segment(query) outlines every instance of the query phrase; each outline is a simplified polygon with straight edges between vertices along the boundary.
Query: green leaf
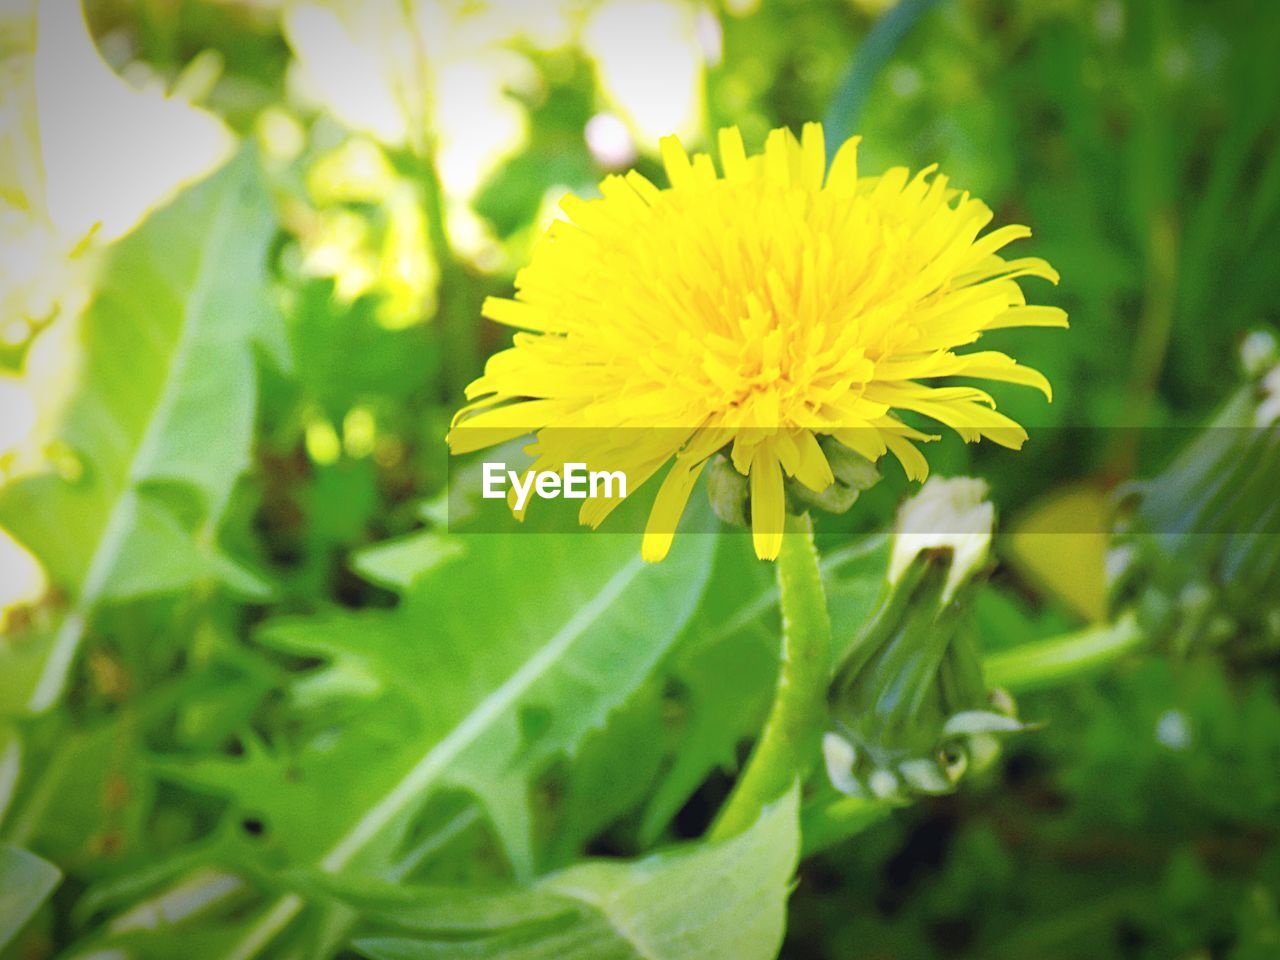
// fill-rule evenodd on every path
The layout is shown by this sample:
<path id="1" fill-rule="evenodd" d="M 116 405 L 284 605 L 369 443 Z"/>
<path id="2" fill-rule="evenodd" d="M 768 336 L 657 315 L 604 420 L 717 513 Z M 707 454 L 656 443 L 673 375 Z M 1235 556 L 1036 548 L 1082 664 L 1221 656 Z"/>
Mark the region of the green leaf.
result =
<path id="1" fill-rule="evenodd" d="M 332 874 L 348 869 L 371 875 L 385 874 L 407 828 L 430 796 L 445 787 L 465 789 L 481 801 L 519 875 L 533 872 L 529 787 L 554 756 L 570 754 L 641 686 L 681 632 L 702 593 L 714 540 L 703 536 L 683 537 L 664 564 L 646 565 L 640 559 L 636 537 L 614 535 L 473 536 L 462 541 L 464 554 L 410 579 L 412 584 L 396 611 L 277 620 L 261 630 L 261 641 L 280 651 L 325 661 L 290 689 L 300 715 L 311 718 L 311 730 L 293 750 L 249 743 L 248 756 L 167 765 L 169 777 L 232 796 L 239 814 L 263 821 L 259 846 L 293 866 L 315 865 Z M 284 916 L 263 921 L 283 928 L 301 906 Z"/>
<path id="2" fill-rule="evenodd" d="M 149 841 L 144 829 L 153 810 L 155 787 L 148 771 L 145 732 L 170 719 L 176 706 L 191 702 L 209 679 L 194 672 L 181 674 L 132 700 L 129 711 L 112 713 L 85 724 L 70 724 L 61 713 L 50 715 L 43 731 L 35 724 L 22 763 L 22 782 L 5 827 L 9 841 L 36 849 L 82 880 L 97 880 L 134 855 L 145 856 Z"/>
<path id="3" fill-rule="evenodd" d="M 0 949 L 4 948 L 19 932 L 54 890 L 61 878 L 61 872 L 54 866 L 41 858 L 22 849 L 14 847 L 0 847 Z"/>
<path id="4" fill-rule="evenodd" d="M 540 811 L 539 825 L 546 821 L 545 859 L 539 863 L 540 870 L 556 869 L 575 861 L 594 839 L 605 835 L 609 853 L 639 852 L 633 846 L 633 826 L 629 815 L 643 807 L 671 761 L 667 716 L 671 702 L 663 697 L 664 677 L 659 673 L 610 718 L 607 725 L 586 738 L 571 762 L 556 770 L 558 777 L 548 777 L 547 789 L 554 792 L 558 802 Z"/>
<path id="5" fill-rule="evenodd" d="M 380 543 L 360 551 L 355 555 L 352 566 L 355 571 L 368 581 L 390 590 L 401 591 L 407 590 L 414 580 L 436 566 L 445 562 L 461 553 L 462 549 L 458 542 L 438 532 L 428 530 L 413 533 Z"/>
<path id="6" fill-rule="evenodd" d="M 465 887 L 408 885 L 362 878 L 357 880 L 312 871 L 285 876 L 282 880 L 293 889 L 316 898 L 330 898 L 356 910 L 366 923 L 406 930 L 425 935 L 456 937 L 468 936 L 479 937 L 491 936 L 496 932 L 560 919 L 580 913 L 580 903 L 573 898 L 537 888 L 502 889 L 491 891 Z"/>
<path id="7" fill-rule="evenodd" d="M 282 325 L 267 294 L 266 255 L 275 224 L 252 154 L 246 151 L 216 175 L 182 194 L 112 249 L 93 299 L 79 323 L 80 370 L 58 428 L 61 471 L 24 478 L 0 490 L 0 522 L 40 558 L 52 582 L 71 602 L 31 688 L 28 708 L 42 711 L 57 700 L 96 605 L 184 587 L 207 578 L 220 578 L 242 593 L 261 594 L 266 587 L 217 551 L 216 532 L 234 483 L 248 466 L 256 403 L 255 350 L 271 354 L 279 365 L 285 362 Z"/>
<path id="8" fill-rule="evenodd" d="M 439 958 L 484 958 L 488 960 L 532 960 L 554 956 L 558 960 L 771 960 L 780 950 L 784 933 L 786 902 L 798 856 L 797 790 L 793 790 L 769 808 L 745 832 L 726 842 L 696 844 L 629 863 L 593 862 L 580 864 L 545 878 L 537 887 L 581 904 L 581 912 L 574 918 L 515 928 L 475 940 L 432 941 L 424 938 L 384 937 L 358 941 L 355 948 L 373 960 L 435 960 Z"/>
<path id="9" fill-rule="evenodd" d="M 296 379 L 306 395 L 325 415 L 337 423 L 354 405 L 376 398 L 404 405 L 437 374 L 438 359 L 419 329 L 387 330 L 377 320 L 378 300 L 367 296 L 348 304 L 335 294 L 332 281 L 313 279 L 301 284 L 291 311 L 290 341 L 296 365 Z"/>

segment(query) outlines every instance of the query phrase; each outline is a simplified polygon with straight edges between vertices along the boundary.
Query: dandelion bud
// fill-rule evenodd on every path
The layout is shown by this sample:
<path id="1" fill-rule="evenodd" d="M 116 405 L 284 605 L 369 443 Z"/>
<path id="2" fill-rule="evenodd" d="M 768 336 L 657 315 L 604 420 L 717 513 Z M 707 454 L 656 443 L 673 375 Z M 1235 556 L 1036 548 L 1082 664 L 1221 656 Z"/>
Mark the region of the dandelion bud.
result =
<path id="1" fill-rule="evenodd" d="M 1280 499 L 1276 495 L 1276 479 L 1280 474 L 1280 364 L 1274 336 L 1257 332 L 1246 339 L 1241 352 L 1247 382 L 1160 475 L 1134 488 L 1123 501 L 1108 562 L 1109 587 L 1114 608 L 1135 607 L 1145 631 L 1178 655 L 1231 643 L 1233 650 L 1245 652 L 1280 646 L 1280 519 Z"/>
<path id="2" fill-rule="evenodd" d="M 823 752 L 832 785 L 845 794 L 890 799 L 951 791 L 966 770 L 987 765 L 998 751 L 997 735 L 1023 729 L 1008 693 L 986 689 L 979 652 L 964 630 L 964 613 L 986 563 L 995 515 L 983 482 L 972 478 L 932 479 L 901 508 L 896 525 L 885 593 L 879 609 L 860 634 L 834 682 L 830 698 L 834 729 L 824 737 Z"/>
<path id="3" fill-rule="evenodd" d="M 879 482 L 881 475 L 874 463 L 830 437 L 824 437 L 818 442 L 830 466 L 834 478 L 832 483 L 821 491 L 816 491 L 792 478 L 787 480 L 787 489 L 799 512 L 811 507 L 830 513 L 841 514 L 849 510 L 861 494 Z"/>
<path id="4" fill-rule="evenodd" d="M 748 477 L 738 472 L 724 454 L 717 454 L 712 460 L 707 472 L 707 487 L 708 497 L 714 512 L 722 521 L 733 526 L 750 528 L 748 508 Z"/>
<path id="5" fill-rule="evenodd" d="M 784 481 L 788 511 L 798 515 L 812 508 L 839 515 L 850 509 L 861 493 L 875 485 L 882 477 L 873 463 L 832 438 L 826 437 L 819 441 L 819 446 L 831 469 L 832 483 L 817 492 L 791 476 Z M 707 470 L 707 491 L 713 510 L 720 519 L 730 525 L 746 528 L 752 527 L 749 478 L 736 469 L 729 458 L 722 453 L 712 459 Z"/>

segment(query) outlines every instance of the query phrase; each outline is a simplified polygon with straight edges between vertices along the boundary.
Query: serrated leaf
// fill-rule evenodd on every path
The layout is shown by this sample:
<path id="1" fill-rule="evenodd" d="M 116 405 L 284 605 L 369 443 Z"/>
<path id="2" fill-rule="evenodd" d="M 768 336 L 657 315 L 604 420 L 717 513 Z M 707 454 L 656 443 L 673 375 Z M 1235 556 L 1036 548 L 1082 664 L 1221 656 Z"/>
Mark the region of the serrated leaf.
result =
<path id="1" fill-rule="evenodd" d="M 391 590 L 404 591 L 410 587 L 414 579 L 459 554 L 462 550 L 457 541 L 437 532 L 429 530 L 414 533 L 374 545 L 358 552 L 353 559 L 353 569 L 370 582 Z"/>
<path id="2" fill-rule="evenodd" d="M 666 714 L 669 706 L 663 699 L 663 678 L 659 673 L 610 718 L 606 726 L 585 739 L 570 765 L 566 764 L 559 779 L 549 779 L 548 789 L 554 791 L 558 802 L 543 812 L 539 825 L 546 824 L 545 858 L 539 869 L 550 870 L 573 862 L 593 839 L 615 826 L 627 832 L 619 838 L 624 845 L 631 840 L 629 814 L 644 806 L 656 783 L 661 782 L 670 753 Z M 624 853 L 633 848 L 625 845 L 616 852 Z"/>
<path id="3" fill-rule="evenodd" d="M 54 890 L 61 878 L 61 872 L 53 865 L 26 850 L 14 847 L 0 847 L 0 951 L 13 939 Z"/>
<path id="4" fill-rule="evenodd" d="M 463 555 L 414 578 L 400 608 L 393 611 L 278 621 L 262 630 L 261 639 L 276 649 L 327 661 L 293 691 L 324 716 L 345 719 L 340 727 L 322 726 L 296 750 L 277 752 L 253 745 L 247 760 L 209 760 L 166 768 L 172 777 L 234 796 L 238 810 L 265 822 L 261 845 L 294 866 L 315 865 L 326 871 L 383 872 L 407 824 L 430 796 L 445 786 L 466 789 L 482 801 L 519 875 L 532 873 L 528 786 L 553 756 L 571 752 L 641 685 L 678 636 L 703 591 L 713 540 L 686 536 L 662 565 L 644 565 L 633 536 L 528 535 L 467 538 Z M 499 585 L 503 602 L 493 602 Z"/>
<path id="5" fill-rule="evenodd" d="M 532 960 L 554 956 L 558 960 L 770 960 L 778 954 L 783 938 L 786 902 L 798 857 L 797 791 L 793 790 L 763 813 L 756 823 L 741 835 L 719 844 L 698 843 L 629 863 L 595 862 L 580 864 L 545 878 L 537 887 L 581 904 L 581 914 L 573 919 L 510 930 L 478 939 L 449 942 L 382 936 L 358 941 L 355 948 L 372 960 L 438 960 L 442 958 L 484 958 L 488 960 Z"/>
<path id="6" fill-rule="evenodd" d="M 0 490 L 0 522 L 40 558 L 54 584 L 72 604 L 30 693 L 29 708 L 42 711 L 58 699 L 88 622 L 97 604 L 179 589 L 205 578 L 219 577 L 241 591 L 260 594 L 265 586 L 217 552 L 215 534 L 233 485 L 248 466 L 257 392 L 255 351 L 264 351 L 284 363 L 282 326 L 268 295 L 265 254 L 275 226 L 252 153 L 245 152 L 214 176 L 179 196 L 111 250 L 95 295 L 78 325 L 82 365 L 57 431 L 63 470 L 24 478 Z"/>

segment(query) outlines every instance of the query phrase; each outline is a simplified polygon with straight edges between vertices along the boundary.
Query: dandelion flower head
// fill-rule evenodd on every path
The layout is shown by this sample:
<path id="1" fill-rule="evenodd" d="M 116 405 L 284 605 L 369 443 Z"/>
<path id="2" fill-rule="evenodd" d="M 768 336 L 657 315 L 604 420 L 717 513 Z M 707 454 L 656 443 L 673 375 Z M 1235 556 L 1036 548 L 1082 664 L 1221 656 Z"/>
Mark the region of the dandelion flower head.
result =
<path id="1" fill-rule="evenodd" d="M 559 470 L 567 461 L 627 473 L 631 492 L 664 469 L 641 549 L 648 561 L 665 557 L 693 487 L 708 460 L 722 450 L 747 481 L 756 555 L 773 560 L 781 549 L 787 478 L 817 492 L 835 481 L 820 439 L 828 437 L 874 462 L 891 452 L 911 479 L 923 480 L 929 467 L 916 443 L 937 439 L 902 420 L 904 411 L 941 423 L 971 442 L 984 438 L 1017 450 L 1028 435 L 978 387 L 929 382 L 954 376 L 1022 384 L 1052 395 L 1046 377 L 999 351 L 965 349 L 996 328 L 1068 325 L 1063 310 L 1026 304 L 1018 279 L 1035 276 L 1057 283 L 1057 273 L 1043 259 L 1002 257 L 1005 246 L 1031 233 L 1024 225 L 987 230 L 993 214 L 983 202 L 955 189 L 933 166 L 914 174 L 899 166 L 877 176 L 859 176 L 856 137 L 842 144 L 828 168 L 821 125 L 807 123 L 799 140 L 786 128 L 770 132 L 762 154 L 749 157 L 736 127 L 719 133 L 720 173 L 707 154 L 688 155 L 674 136 L 660 141 L 669 187 L 661 188 L 635 171 L 603 180 L 599 199 L 565 198 L 566 219 L 552 222 L 516 279 L 515 299 L 488 298 L 484 316 L 517 329 L 512 347 L 494 355 L 467 391 L 468 405 L 457 414 L 448 440 L 454 453 L 464 453 L 535 432 L 533 470 Z M 581 521 L 596 527 L 618 500 L 586 499 Z"/>

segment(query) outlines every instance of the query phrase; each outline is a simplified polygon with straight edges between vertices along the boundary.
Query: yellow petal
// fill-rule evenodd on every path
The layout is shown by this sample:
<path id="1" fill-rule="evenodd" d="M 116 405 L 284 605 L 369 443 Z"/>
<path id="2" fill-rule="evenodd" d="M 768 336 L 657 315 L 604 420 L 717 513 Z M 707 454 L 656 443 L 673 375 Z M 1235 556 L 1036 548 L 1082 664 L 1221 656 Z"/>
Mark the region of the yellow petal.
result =
<path id="1" fill-rule="evenodd" d="M 965 376 L 1029 386 L 1040 390 L 1048 400 L 1052 402 L 1052 388 L 1047 378 L 1037 370 L 1018 364 L 1013 358 L 996 351 L 984 351 L 953 358 L 955 362 L 944 368 L 945 372 L 937 375 L 952 375 Z"/>
<path id="2" fill-rule="evenodd" d="M 969 252 L 968 263 L 974 265 L 980 263 L 988 256 L 995 253 L 1013 241 L 1026 238 L 1031 236 L 1031 231 L 1027 226 L 1014 224 L 1001 227 L 981 237 L 974 243 Z"/>
<path id="3" fill-rule="evenodd" d="M 822 188 L 826 163 L 823 130 L 821 124 L 809 122 L 802 127 L 802 185 L 807 189 L 816 191 Z"/>
<path id="4" fill-rule="evenodd" d="M 689 158 L 678 138 L 673 135 L 664 137 L 660 141 L 660 155 L 670 183 L 673 188 L 680 189 L 689 185 L 692 181 L 692 170 Z"/>
<path id="5" fill-rule="evenodd" d="M 636 171 L 630 171 L 624 176 L 627 182 L 645 202 L 652 204 L 660 196 L 661 190 L 644 176 Z"/>
<path id="6" fill-rule="evenodd" d="M 564 404 L 555 400 L 534 400 L 529 402 L 514 403 L 480 412 L 455 425 L 448 433 L 447 442 L 453 454 L 463 454 L 499 444 L 535 431 L 564 409 Z"/>
<path id="7" fill-rule="evenodd" d="M 984 437 L 1011 449 L 1020 449 L 1027 438 L 1025 430 L 1014 421 L 994 410 L 994 400 L 985 392 L 972 388 L 929 388 L 918 384 L 907 383 L 903 384 L 875 384 L 867 390 L 897 408 L 909 410 L 928 416 L 953 429 L 968 443 Z"/>
<path id="8" fill-rule="evenodd" d="M 732 181 L 744 180 L 748 178 L 749 170 L 742 137 L 738 127 L 734 126 L 720 129 L 718 139 L 721 163 L 726 179 Z"/>
<path id="9" fill-rule="evenodd" d="M 792 181 L 792 152 L 795 147 L 795 137 L 787 128 L 779 128 L 770 132 L 766 140 L 765 149 L 765 174 L 768 181 L 781 186 L 789 185 Z"/>
<path id="10" fill-rule="evenodd" d="M 845 425 L 831 431 L 831 436 L 839 442 L 868 460 L 875 462 L 886 452 L 885 442 L 880 430 L 868 422 L 861 425 Z"/>
<path id="11" fill-rule="evenodd" d="M 1027 276 L 1039 277 L 1057 285 L 1060 278 L 1058 272 L 1045 260 L 1033 257 L 1007 261 L 993 254 L 974 268 L 972 272 L 958 276 L 954 282 L 957 288 L 976 284 L 992 278 L 1012 279 Z"/>
<path id="12" fill-rule="evenodd" d="M 898 436 L 922 442 L 935 442 L 941 439 L 938 434 L 929 434 L 906 425 L 892 416 L 885 415 L 872 422 L 886 435 Z"/>
<path id="13" fill-rule="evenodd" d="M 1045 327 L 1068 328 L 1069 324 L 1066 312 L 1060 308 L 1048 306 L 1016 306 L 1002 312 L 986 324 L 984 329 L 988 330 L 1019 327 Z"/>
<path id="14" fill-rule="evenodd" d="M 781 548 L 785 518 L 785 497 L 781 465 L 770 446 L 763 444 L 757 448 L 751 464 L 750 483 L 753 543 L 756 554 L 760 559 L 773 560 L 777 558 Z"/>
<path id="15" fill-rule="evenodd" d="M 658 562 L 667 555 L 689 497 L 705 464 L 705 460 L 696 463 L 686 460 L 677 459 L 664 479 L 649 515 L 642 543 L 642 558 L 647 562 Z"/>
<path id="16" fill-rule="evenodd" d="M 540 308 L 518 300 L 490 296 L 485 299 L 481 311 L 483 316 L 498 323 L 527 330 L 548 331 L 555 328 L 550 317 Z"/>
<path id="17" fill-rule="evenodd" d="M 928 476 L 928 463 L 926 459 L 915 445 L 903 437 L 885 433 L 884 440 L 889 449 L 901 464 L 908 479 L 923 482 Z"/>
<path id="18" fill-rule="evenodd" d="M 815 492 L 826 490 L 835 480 L 831 467 L 814 434 L 810 430 L 797 431 L 793 438 L 798 455 L 798 460 L 791 472 L 799 482 Z"/>
<path id="19" fill-rule="evenodd" d="M 836 191 L 842 194 L 852 194 L 856 188 L 858 176 L 858 160 L 857 153 L 861 137 L 855 136 L 845 141 L 839 148 L 832 162 L 827 178 L 827 189 Z"/>

